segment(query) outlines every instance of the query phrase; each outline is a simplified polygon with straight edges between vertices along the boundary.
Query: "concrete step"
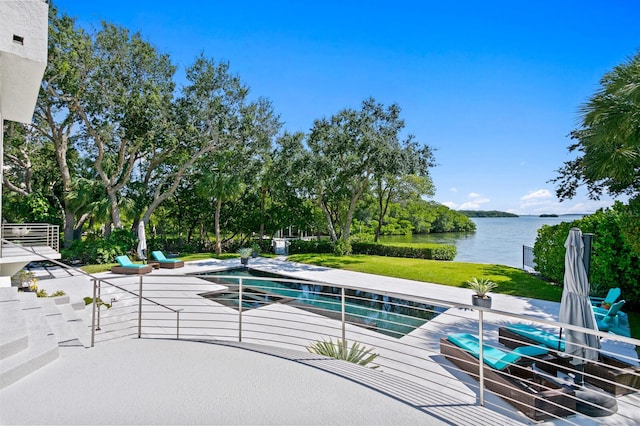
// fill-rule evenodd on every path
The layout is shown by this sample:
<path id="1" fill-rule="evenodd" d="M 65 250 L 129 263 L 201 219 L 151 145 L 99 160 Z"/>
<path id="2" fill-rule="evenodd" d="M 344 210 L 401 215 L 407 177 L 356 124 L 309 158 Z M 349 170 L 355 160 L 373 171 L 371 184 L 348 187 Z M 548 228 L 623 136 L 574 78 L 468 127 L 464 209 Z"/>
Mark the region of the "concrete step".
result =
<path id="1" fill-rule="evenodd" d="M 26 326 L 21 310 L 16 287 L 9 288 L 0 288 L 0 360 L 7 358 L 27 348 L 28 344 L 28 334 Z"/>
<path id="2" fill-rule="evenodd" d="M 60 346 L 84 346 L 73 327 L 70 326 L 59 307 L 63 305 L 57 305 L 55 301 L 51 298 L 39 298 L 38 301 L 41 306 L 45 317 L 57 339 Z"/>
<path id="3" fill-rule="evenodd" d="M 28 337 L 28 346 L 22 350 L 2 360 L 0 367 L 0 389 L 5 387 L 41 368 L 57 359 L 59 355 L 58 341 L 45 317 L 43 309 L 39 306 L 36 295 L 32 293 L 18 293 L 18 299 L 21 308 L 14 320 L 21 316 L 26 326 Z"/>
<path id="4" fill-rule="evenodd" d="M 81 311 L 77 311 L 69 304 L 59 304 L 56 305 L 62 316 L 77 338 L 82 345 L 87 348 L 90 347 L 91 337 L 91 320 L 86 321 L 86 315 Z"/>

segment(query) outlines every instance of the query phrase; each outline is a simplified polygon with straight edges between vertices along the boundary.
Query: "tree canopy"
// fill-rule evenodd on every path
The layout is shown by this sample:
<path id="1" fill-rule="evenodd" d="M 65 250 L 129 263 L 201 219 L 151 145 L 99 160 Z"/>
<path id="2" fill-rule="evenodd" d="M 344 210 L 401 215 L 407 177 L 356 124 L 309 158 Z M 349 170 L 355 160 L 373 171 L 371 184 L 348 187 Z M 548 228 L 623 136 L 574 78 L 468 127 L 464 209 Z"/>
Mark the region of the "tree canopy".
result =
<path id="1" fill-rule="evenodd" d="M 253 95 L 248 85 L 233 71 L 230 64 L 200 54 L 185 70 L 186 80 L 178 85 L 175 75 L 177 68 L 168 56 L 139 34 L 106 21 L 90 32 L 78 27 L 74 20 L 50 6 L 49 57 L 32 125 L 5 122 L 4 214 L 8 220 L 58 223 L 64 228 L 64 245 L 86 257 L 88 251 L 77 247 L 82 235 L 93 241 L 132 241 L 126 234 L 142 221 L 149 228 L 148 237 L 159 249 L 169 248 L 169 240 L 178 241 L 188 250 L 211 249 L 209 235 L 213 231 L 217 253 L 231 242 L 259 241 L 282 232 L 300 235 L 329 235 L 333 241 L 351 239 L 353 223 L 358 223 L 360 237 L 396 233 L 473 230 L 473 223 L 463 215 L 425 199 L 436 192 L 428 170 L 436 165 L 432 148 L 405 133 L 399 104 L 384 105 L 369 97 L 357 108 L 344 108 L 328 118 L 316 118 L 308 133 L 288 133 L 268 98 Z M 107 262 L 115 253 L 101 245 L 95 247 L 94 258 Z"/>
<path id="2" fill-rule="evenodd" d="M 567 162 L 558 170 L 559 176 L 552 180 L 557 184 L 557 195 L 561 200 L 574 197 L 579 186 L 586 185 L 591 198 L 598 199 L 604 192 L 614 196 L 624 194 L 634 198 L 640 196 L 640 51 L 604 75 L 600 82 L 600 87 L 596 92 L 580 109 L 582 117 L 582 127 L 571 132 L 571 138 L 577 142 L 569 146 L 569 151 L 579 153 L 576 158 Z"/>

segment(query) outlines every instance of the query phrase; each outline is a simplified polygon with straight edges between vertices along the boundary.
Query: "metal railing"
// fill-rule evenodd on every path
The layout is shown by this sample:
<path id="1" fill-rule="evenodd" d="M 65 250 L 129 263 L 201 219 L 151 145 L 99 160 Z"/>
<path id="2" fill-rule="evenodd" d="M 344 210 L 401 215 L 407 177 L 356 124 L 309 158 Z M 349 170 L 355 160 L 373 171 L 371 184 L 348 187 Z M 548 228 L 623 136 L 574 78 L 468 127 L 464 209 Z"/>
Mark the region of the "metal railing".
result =
<path id="1" fill-rule="evenodd" d="M 524 270 L 528 270 L 535 271 L 536 269 L 535 257 L 533 251 L 533 247 L 531 247 L 523 245 L 523 268 Z"/>
<path id="2" fill-rule="evenodd" d="M 581 424 L 580 417 L 572 417 L 588 408 L 592 412 L 614 410 L 590 401 L 573 388 L 572 376 L 583 374 L 586 381 L 598 386 L 588 388 L 602 399 L 617 404 L 616 421 L 631 422 L 640 420 L 634 414 L 640 401 L 637 397 L 640 386 L 640 370 L 634 352 L 622 353 L 620 347 L 633 348 L 640 340 L 581 328 L 539 317 L 521 315 L 441 300 L 395 292 L 373 292 L 365 286 L 339 285 L 279 278 L 191 275 L 163 275 L 156 272 L 133 281 L 128 277 L 117 278 L 103 294 L 118 302 L 109 309 L 103 310 L 102 322 L 96 335 L 97 341 L 110 340 L 124 335 L 151 338 L 202 339 L 251 343 L 305 351 L 314 342 L 325 340 L 343 344 L 358 342 L 373 349 L 379 356 L 373 361 L 384 371 L 428 387 L 443 386 L 459 392 L 463 401 L 471 388 L 479 404 L 503 412 L 504 407 L 496 402 L 495 394 L 535 420 L 561 418 L 569 423 Z M 468 333 L 478 337 L 479 359 L 487 359 L 496 350 L 509 354 L 509 346 L 537 346 L 501 334 L 504 327 L 511 323 L 524 323 L 559 334 L 559 328 L 594 334 L 608 343 L 600 351 L 600 361 L 585 361 L 588 367 L 583 371 L 575 367 L 563 356 L 552 349 L 544 356 L 523 354 L 521 361 L 511 361 L 505 370 L 495 370 L 441 339 L 453 334 Z M 462 380 L 464 385 L 452 385 L 452 376 Z M 513 387 L 507 392 L 499 392 L 505 388 Z"/>
<path id="3" fill-rule="evenodd" d="M 3 223 L 0 228 L 0 239 L 7 242 L 24 247 L 48 247 L 58 252 L 59 248 L 60 237 L 59 232 L 59 226 L 45 223 Z M 3 250 L 3 244 L 0 244 L 0 258 L 7 254 Z"/>

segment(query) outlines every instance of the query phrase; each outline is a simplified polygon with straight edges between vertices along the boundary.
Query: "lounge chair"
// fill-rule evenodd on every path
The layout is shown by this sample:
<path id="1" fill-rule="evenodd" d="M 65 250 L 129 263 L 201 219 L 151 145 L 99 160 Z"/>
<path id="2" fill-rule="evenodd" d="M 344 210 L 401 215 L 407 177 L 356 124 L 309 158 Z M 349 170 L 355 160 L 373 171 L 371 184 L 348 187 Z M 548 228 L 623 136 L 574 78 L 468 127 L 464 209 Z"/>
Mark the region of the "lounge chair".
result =
<path id="1" fill-rule="evenodd" d="M 597 326 L 600 331 L 612 331 L 619 328 L 619 324 L 620 316 L 627 315 L 619 311 L 625 303 L 625 299 L 620 301 L 615 303 L 606 311 L 600 308 L 593 308 L 596 319 Z"/>
<path id="2" fill-rule="evenodd" d="M 520 323 L 516 323 L 503 327 L 499 328 L 499 342 L 504 345 L 510 348 L 516 348 L 524 344 L 535 345 L 541 345 L 551 350 L 562 352 L 565 350 L 564 341 L 559 338 L 559 333 L 554 333 L 529 325 Z"/>
<path id="3" fill-rule="evenodd" d="M 130 260 L 128 256 L 124 255 L 125 256 L 117 256 L 116 260 L 120 266 L 114 266 L 110 269 L 112 273 L 121 274 L 125 274 L 142 275 L 151 272 L 153 269 L 151 265 L 135 264 Z"/>
<path id="4" fill-rule="evenodd" d="M 564 387 L 553 381 L 548 377 L 537 374 L 530 365 L 539 357 L 545 356 L 549 351 L 537 346 L 522 346 L 511 351 L 506 351 L 483 344 L 483 361 L 489 367 L 484 369 L 485 386 L 503 398 L 530 418 L 537 420 L 573 415 L 576 411 L 575 392 L 568 387 Z M 440 351 L 451 362 L 476 379 L 479 377 L 479 351 L 480 345 L 477 337 L 469 334 L 453 334 L 440 339 Z"/>
<path id="5" fill-rule="evenodd" d="M 184 266 L 184 261 L 179 259 L 167 259 L 162 251 L 153 251 L 151 254 L 152 258 L 159 264 L 160 268 L 164 268 L 171 269 L 179 268 Z"/>
<path id="6" fill-rule="evenodd" d="M 536 363 L 537 367 L 554 376 L 560 371 L 566 373 L 574 371 L 576 367 L 570 364 L 571 358 L 563 354 L 564 348 L 564 340 L 559 340 L 559 333 L 554 333 L 526 324 L 511 324 L 511 325 L 499 328 L 499 342 L 510 348 L 516 348 L 523 345 L 541 345 L 550 349 L 553 353 L 541 362 Z M 599 363 L 586 362 L 584 370 L 586 381 L 614 395 L 621 395 L 632 392 L 634 388 L 640 388 L 640 368 L 618 359 L 600 353 Z M 560 350 L 557 349 L 560 344 Z"/>
<path id="7" fill-rule="evenodd" d="M 614 304 L 621 295 L 621 288 L 610 288 L 605 298 L 595 297 L 590 297 L 591 305 L 598 308 L 602 308 L 603 303 L 604 304 L 610 307 Z"/>

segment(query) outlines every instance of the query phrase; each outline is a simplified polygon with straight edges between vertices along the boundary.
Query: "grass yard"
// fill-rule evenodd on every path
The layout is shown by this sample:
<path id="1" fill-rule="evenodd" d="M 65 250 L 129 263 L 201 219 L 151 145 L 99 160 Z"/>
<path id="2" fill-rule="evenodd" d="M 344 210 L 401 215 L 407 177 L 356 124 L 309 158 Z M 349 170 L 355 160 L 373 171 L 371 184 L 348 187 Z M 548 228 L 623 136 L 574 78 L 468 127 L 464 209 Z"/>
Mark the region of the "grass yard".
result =
<path id="1" fill-rule="evenodd" d="M 474 277 L 490 279 L 498 284 L 497 288 L 491 292 L 558 302 L 561 300 L 562 288 L 542 280 L 519 269 L 502 265 L 443 261 L 360 255 L 344 256 L 340 257 L 326 254 L 300 254 L 289 256 L 289 260 L 297 262 L 380 275 L 459 287 L 466 287 L 466 282 Z"/>

